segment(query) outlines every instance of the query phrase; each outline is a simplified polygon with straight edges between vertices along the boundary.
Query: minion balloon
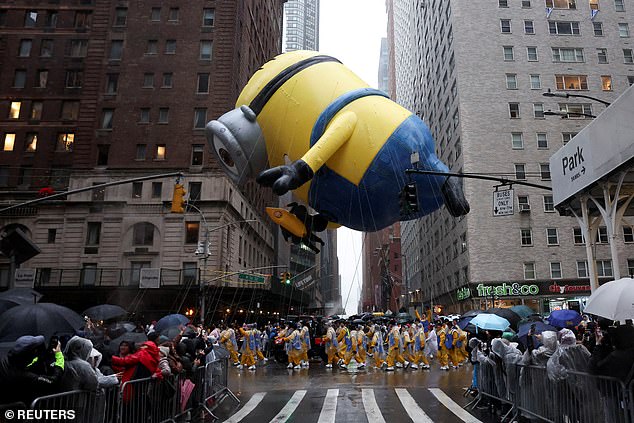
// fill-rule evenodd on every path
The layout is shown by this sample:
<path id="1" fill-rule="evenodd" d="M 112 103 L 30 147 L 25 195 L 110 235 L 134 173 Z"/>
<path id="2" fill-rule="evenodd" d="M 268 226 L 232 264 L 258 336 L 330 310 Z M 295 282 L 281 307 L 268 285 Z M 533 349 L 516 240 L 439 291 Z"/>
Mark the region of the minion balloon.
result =
<path id="1" fill-rule="evenodd" d="M 250 79 L 238 98 L 235 109 L 208 123 L 206 129 L 208 142 L 230 178 L 240 186 L 253 177 L 260 185 L 270 186 L 278 196 L 292 190 L 295 196 L 318 213 L 311 215 L 304 206 L 292 204 L 291 214 L 281 209 L 268 209 L 269 214 L 294 241 L 319 241 L 311 232 L 342 225 L 360 231 L 377 231 L 399 220 L 411 220 L 433 212 L 444 204 L 453 216 L 468 214 L 469 206 L 456 177 L 424 175 L 418 174 L 407 176 L 404 171 L 411 167 L 412 154 L 418 153 L 418 169 L 446 173 L 448 169 L 435 154 L 434 142 L 429 130 L 419 117 L 389 99 L 385 93 L 370 87 L 336 59 L 313 51 L 295 51 L 279 55 L 263 65 Z M 405 185 L 414 183 L 416 187 L 417 205 L 409 215 L 400 214 L 399 196 Z"/>

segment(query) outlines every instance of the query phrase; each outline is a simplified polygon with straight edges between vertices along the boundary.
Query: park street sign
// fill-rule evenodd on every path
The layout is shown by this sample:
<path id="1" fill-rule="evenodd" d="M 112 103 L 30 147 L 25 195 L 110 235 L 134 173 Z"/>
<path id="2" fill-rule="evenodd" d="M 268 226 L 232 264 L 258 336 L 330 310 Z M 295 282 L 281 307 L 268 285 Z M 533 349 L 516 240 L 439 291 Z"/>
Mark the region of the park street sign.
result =
<path id="1" fill-rule="evenodd" d="M 263 276 L 251 274 L 241 273 L 238 274 L 238 279 L 249 282 L 264 283 L 265 281 L 265 277 Z"/>
<path id="2" fill-rule="evenodd" d="M 493 192 L 493 216 L 499 216 L 514 215 L 514 189 L 507 189 L 505 190 L 497 190 Z"/>

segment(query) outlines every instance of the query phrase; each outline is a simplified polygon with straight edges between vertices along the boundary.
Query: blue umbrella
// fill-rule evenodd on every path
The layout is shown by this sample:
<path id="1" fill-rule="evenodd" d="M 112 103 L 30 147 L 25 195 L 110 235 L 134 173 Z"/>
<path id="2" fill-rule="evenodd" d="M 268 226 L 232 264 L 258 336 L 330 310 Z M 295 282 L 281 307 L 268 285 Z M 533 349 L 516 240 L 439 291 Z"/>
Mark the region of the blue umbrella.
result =
<path id="1" fill-rule="evenodd" d="M 473 325 L 478 328 L 486 330 L 490 330 L 503 331 L 507 329 L 510 325 L 509 321 L 502 317 L 498 316 L 494 314 L 485 313 L 481 313 L 474 317 L 470 322 Z"/>
<path id="2" fill-rule="evenodd" d="M 558 331 L 555 327 L 542 322 L 528 322 L 520 324 L 519 329 L 517 335 L 521 343 L 525 346 L 527 346 L 528 334 L 530 330 L 532 325 L 535 325 L 535 335 L 540 334 L 545 331 Z M 536 340 L 535 347 L 538 343 Z"/>
<path id="3" fill-rule="evenodd" d="M 559 310 L 552 311 L 547 320 L 550 325 L 560 328 L 567 328 L 576 326 L 582 321 L 582 316 L 578 312 L 574 310 L 563 309 Z"/>
<path id="4" fill-rule="evenodd" d="M 462 317 L 458 322 L 458 326 L 463 330 L 469 325 L 471 321 L 475 316 L 470 316 L 466 317 Z"/>
<path id="5" fill-rule="evenodd" d="M 532 315 L 537 314 L 534 310 L 529 307 L 525 305 L 518 305 L 510 308 L 510 310 L 514 312 L 519 315 L 522 319 L 524 319 Z"/>
<path id="6" fill-rule="evenodd" d="M 161 318 L 154 326 L 154 331 L 161 332 L 168 328 L 181 325 L 185 325 L 189 323 L 190 319 L 182 314 L 171 314 Z"/>

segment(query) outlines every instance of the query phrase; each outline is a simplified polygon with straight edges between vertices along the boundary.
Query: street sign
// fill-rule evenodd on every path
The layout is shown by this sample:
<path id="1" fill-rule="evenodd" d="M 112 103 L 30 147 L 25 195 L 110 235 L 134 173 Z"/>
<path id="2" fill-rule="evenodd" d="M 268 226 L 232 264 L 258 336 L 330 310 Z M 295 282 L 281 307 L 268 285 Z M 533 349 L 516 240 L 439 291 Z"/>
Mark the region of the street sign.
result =
<path id="1" fill-rule="evenodd" d="M 16 268 L 14 278 L 15 276 L 14 287 L 19 288 L 33 288 L 35 279 L 36 273 L 35 269 L 21 268 L 23 269 L 17 269 Z"/>
<path id="2" fill-rule="evenodd" d="M 160 282 L 161 276 L 160 278 L 161 268 L 140 268 L 140 273 L 139 288 L 156 289 L 160 288 Z"/>
<path id="3" fill-rule="evenodd" d="M 507 189 L 493 192 L 493 216 L 499 216 L 514 215 L 514 189 Z"/>
<path id="4" fill-rule="evenodd" d="M 266 279 L 262 276 L 250 274 L 240 273 L 238 275 L 238 279 L 245 281 L 251 282 L 264 283 Z"/>

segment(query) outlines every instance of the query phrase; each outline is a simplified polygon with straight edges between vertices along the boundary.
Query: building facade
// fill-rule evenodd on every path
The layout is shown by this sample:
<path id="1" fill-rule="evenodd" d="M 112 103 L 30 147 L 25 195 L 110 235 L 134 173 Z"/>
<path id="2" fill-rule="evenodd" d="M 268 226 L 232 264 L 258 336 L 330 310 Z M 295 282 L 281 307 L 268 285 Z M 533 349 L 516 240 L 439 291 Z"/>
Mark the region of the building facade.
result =
<path id="1" fill-rule="evenodd" d="M 286 52 L 300 50 L 306 50 L 319 51 L 319 14 L 320 0 L 287 0 L 284 6 L 284 33 L 285 37 L 283 49 Z"/>
<path id="2" fill-rule="evenodd" d="M 473 173 L 512 179 L 550 186 L 549 158 L 606 107 L 584 95 L 611 102 L 634 82 L 634 72 L 630 33 L 634 15 L 623 1 L 539 0 L 515 1 L 422 1 L 394 0 L 389 2 L 392 12 L 396 66 L 396 99 L 427 122 L 436 141 L 437 153 L 453 172 Z M 589 293 L 588 264 L 579 225 L 574 218 L 561 216 L 554 210 L 552 195 L 549 190 L 513 184 L 504 185 L 476 179 L 462 180 L 472 212 L 455 220 L 444 208 L 420 220 L 402 224 L 403 249 L 414 286 L 420 282 L 425 305 L 442 304 L 447 311 L 460 311 L 474 307 L 525 303 L 544 313 L 559 307 L 580 309 Z M 629 274 L 634 263 L 632 222 L 625 219 L 616 239 L 608 241 L 604 224 L 596 221 L 593 241 L 601 281 L 611 280 L 612 268 L 609 241 L 617 242 L 622 274 Z M 503 194 L 512 200 L 514 214 L 494 216 L 493 191 L 509 190 Z M 542 94 L 548 91 L 570 98 L 547 97 Z M 550 110 L 566 118 L 548 115 Z"/>
<path id="3" fill-rule="evenodd" d="M 41 248 L 41 253 L 21 266 L 35 270 L 35 286 L 53 301 L 57 292 L 72 306 L 109 301 L 154 314 L 193 306 L 198 310 L 201 292 L 207 300 L 206 318 L 235 317 L 240 313 L 275 314 L 302 294 L 284 292 L 277 284 L 276 230 L 263 214 L 265 204 L 273 202 L 272 192 L 250 183 L 241 191 L 222 174 L 207 146 L 204 131 L 206 123 L 232 108 L 241 89 L 260 65 L 281 51 L 283 8 L 282 0 L 227 2 L 198 0 L 180 8 L 179 2 L 77 0 L 61 4 L 44 1 L 15 1 L 0 5 L 0 134 L 3 145 L 0 155 L 1 203 L 6 206 L 34 198 L 43 187 L 49 193 L 163 173 L 182 172 L 182 176 L 127 183 L 17 209 L 0 215 L 0 228 L 20 227 Z M 182 214 L 169 212 L 175 181 L 185 186 L 188 205 Z M 160 290 L 139 290 L 148 275 L 159 272 Z M 0 280 L 5 287 L 14 279 L 8 259 L 3 259 Z"/>

